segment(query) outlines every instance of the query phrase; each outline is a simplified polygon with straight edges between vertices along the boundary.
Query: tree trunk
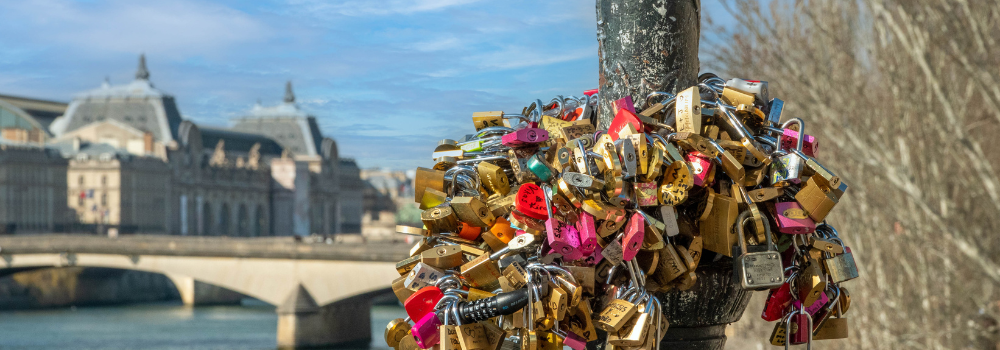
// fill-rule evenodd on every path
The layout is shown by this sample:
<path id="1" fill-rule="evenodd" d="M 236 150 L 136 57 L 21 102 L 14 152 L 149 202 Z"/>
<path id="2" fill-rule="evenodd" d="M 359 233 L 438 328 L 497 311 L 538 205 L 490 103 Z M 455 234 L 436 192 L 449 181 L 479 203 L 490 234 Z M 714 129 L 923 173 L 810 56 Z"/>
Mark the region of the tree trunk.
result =
<path id="1" fill-rule="evenodd" d="M 655 91 L 675 92 L 696 84 L 699 67 L 698 52 L 700 25 L 700 0 L 597 0 L 599 58 L 600 62 L 599 79 L 600 84 L 598 126 L 605 129 L 614 117 L 612 102 L 626 96 L 631 96 L 640 106 L 646 95 Z"/>
<path id="2" fill-rule="evenodd" d="M 698 50 L 700 30 L 700 0 L 597 0 L 597 11 L 600 70 L 600 86 L 598 124 L 599 128 L 607 128 L 614 117 L 613 101 L 630 95 L 640 110 L 648 93 L 656 91 L 675 93 L 696 84 L 699 69 Z M 725 347 L 725 325 L 739 320 L 749 301 L 750 293 L 740 288 L 732 282 L 732 259 L 724 258 L 717 262 L 703 261 L 697 270 L 698 282 L 688 291 L 674 291 L 657 294 L 664 306 L 664 313 L 671 325 L 661 344 L 661 348 L 688 350 L 720 350 Z"/>

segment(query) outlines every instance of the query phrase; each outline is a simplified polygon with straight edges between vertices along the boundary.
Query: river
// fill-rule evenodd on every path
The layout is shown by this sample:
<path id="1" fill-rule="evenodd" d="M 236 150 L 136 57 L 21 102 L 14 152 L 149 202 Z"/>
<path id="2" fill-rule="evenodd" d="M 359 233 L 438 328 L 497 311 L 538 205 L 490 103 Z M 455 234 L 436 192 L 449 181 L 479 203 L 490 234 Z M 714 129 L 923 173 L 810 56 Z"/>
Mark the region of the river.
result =
<path id="1" fill-rule="evenodd" d="M 22 311 L 0 312 L 0 350 L 39 349 L 127 350 L 137 349 L 160 350 L 222 350 L 275 349 L 277 317 L 274 308 L 263 304 L 239 306 L 186 307 L 179 303 L 170 303 L 104 307 L 87 307 Z M 372 308 L 372 343 L 369 349 L 391 349 L 385 344 L 382 333 L 386 324 L 392 319 L 406 316 L 402 307 L 377 305 Z"/>

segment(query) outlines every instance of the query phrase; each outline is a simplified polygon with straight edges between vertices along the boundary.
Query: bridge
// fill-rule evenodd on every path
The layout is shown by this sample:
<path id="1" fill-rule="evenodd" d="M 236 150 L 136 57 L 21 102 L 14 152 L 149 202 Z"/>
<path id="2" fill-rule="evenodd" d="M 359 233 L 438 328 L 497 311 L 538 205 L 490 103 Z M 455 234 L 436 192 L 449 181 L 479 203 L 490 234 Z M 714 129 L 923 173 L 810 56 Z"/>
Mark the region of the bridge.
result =
<path id="1" fill-rule="evenodd" d="M 287 237 L 243 238 L 168 236 L 127 236 L 115 238 L 77 235 L 26 235 L 21 236 L 0 236 L 0 276 L 33 269 L 76 266 L 138 270 L 164 274 L 173 281 L 186 304 L 193 304 L 195 281 L 223 287 L 274 305 L 278 313 L 277 342 L 279 348 L 294 348 L 367 343 L 371 338 L 370 319 L 371 298 L 391 292 L 391 281 L 399 277 L 394 263 L 408 256 L 408 246 L 388 243 L 346 244 L 306 243 Z"/>

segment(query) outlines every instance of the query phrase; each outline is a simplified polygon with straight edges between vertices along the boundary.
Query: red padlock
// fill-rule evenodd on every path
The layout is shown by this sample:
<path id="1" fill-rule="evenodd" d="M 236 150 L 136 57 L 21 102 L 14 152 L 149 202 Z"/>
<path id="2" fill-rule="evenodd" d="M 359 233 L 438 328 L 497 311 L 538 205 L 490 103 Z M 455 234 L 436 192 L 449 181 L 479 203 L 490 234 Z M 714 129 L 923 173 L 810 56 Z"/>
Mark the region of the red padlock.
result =
<path id="1" fill-rule="evenodd" d="M 770 290 L 761 316 L 763 320 L 771 322 L 772 321 L 777 321 L 783 317 L 793 299 L 790 289 L 790 283 L 787 282 L 778 288 Z"/>
<path id="2" fill-rule="evenodd" d="M 612 139 L 614 141 L 618 140 L 619 136 L 619 132 L 627 127 L 627 125 L 631 125 L 638 131 L 643 131 L 644 125 L 638 118 L 633 111 L 623 108 L 624 109 L 619 109 L 615 117 L 612 121 L 608 128 L 608 134 Z"/>
<path id="3" fill-rule="evenodd" d="M 404 304 L 404 308 L 411 320 L 420 320 L 428 313 L 433 313 L 435 307 L 443 296 L 442 290 L 435 286 L 427 286 L 422 288 L 407 298 Z"/>
<path id="4" fill-rule="evenodd" d="M 599 248 L 599 243 L 598 245 L 594 217 L 588 213 L 581 211 L 576 226 L 579 233 L 580 243 L 580 251 L 585 255 L 590 255 L 595 249 Z"/>
<path id="5" fill-rule="evenodd" d="M 545 203 L 543 190 L 537 185 L 533 183 L 526 183 L 520 186 L 516 196 L 515 207 L 518 211 L 529 217 L 539 220 L 546 220 L 548 217 L 547 208 Z"/>
<path id="6" fill-rule="evenodd" d="M 814 232 L 816 227 L 815 223 L 797 202 L 778 202 L 774 204 L 775 212 L 775 217 L 779 232 L 787 234 L 808 234 Z"/>
<path id="7" fill-rule="evenodd" d="M 627 224 L 622 244 L 623 246 L 623 261 L 631 261 L 638 252 L 641 247 L 645 237 L 644 228 L 645 221 L 642 215 L 635 212 Z"/>

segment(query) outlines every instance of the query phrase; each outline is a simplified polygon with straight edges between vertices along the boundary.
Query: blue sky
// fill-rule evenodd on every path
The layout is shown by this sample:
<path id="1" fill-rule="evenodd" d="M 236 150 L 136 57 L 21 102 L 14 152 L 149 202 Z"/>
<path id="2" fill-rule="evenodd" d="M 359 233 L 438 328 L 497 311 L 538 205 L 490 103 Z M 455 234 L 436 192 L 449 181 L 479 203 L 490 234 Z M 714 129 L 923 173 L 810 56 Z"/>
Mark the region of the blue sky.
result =
<path id="1" fill-rule="evenodd" d="M 266 106 L 281 101 L 285 80 L 293 81 L 301 107 L 316 116 L 324 134 L 337 140 L 342 156 L 356 158 L 362 167 L 378 167 L 402 170 L 429 165 L 431 148 L 442 138 L 458 138 L 472 131 L 471 112 L 489 110 L 518 111 L 536 98 L 547 100 L 558 94 L 577 95 L 596 86 L 597 70 L 595 9 L 593 1 L 365 0 L 322 1 L 318 0 L 199 1 L 183 0 L 31 0 L 0 3 L 0 94 L 69 101 L 75 93 L 98 87 L 106 76 L 116 85 L 133 80 L 138 53 L 146 53 L 153 84 L 176 97 L 183 115 L 199 124 L 224 126 L 260 99 Z M 702 4 L 709 16 L 722 11 L 714 0 Z"/>

